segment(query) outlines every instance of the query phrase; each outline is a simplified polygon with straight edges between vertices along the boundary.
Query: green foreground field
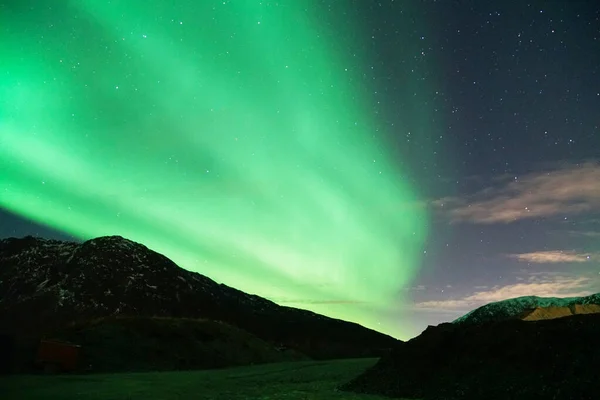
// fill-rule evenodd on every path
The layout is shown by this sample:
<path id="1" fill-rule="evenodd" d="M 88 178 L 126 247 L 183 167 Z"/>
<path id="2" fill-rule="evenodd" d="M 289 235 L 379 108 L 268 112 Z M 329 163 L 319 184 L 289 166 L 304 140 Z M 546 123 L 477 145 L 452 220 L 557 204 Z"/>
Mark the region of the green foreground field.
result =
<path id="1" fill-rule="evenodd" d="M 32 375 L 7 376 L 0 378 L 0 400 L 32 400 L 36 399 L 53 400 L 139 400 L 185 400 L 189 399 L 208 400 L 324 400 L 346 399 L 353 400 L 368 400 L 385 399 L 378 396 L 362 395 L 336 391 L 337 386 L 349 380 L 374 364 L 377 359 L 354 359 L 349 360 L 293 362 L 272 364 L 216 370 L 85 375 L 58 375 L 54 376 Z"/>

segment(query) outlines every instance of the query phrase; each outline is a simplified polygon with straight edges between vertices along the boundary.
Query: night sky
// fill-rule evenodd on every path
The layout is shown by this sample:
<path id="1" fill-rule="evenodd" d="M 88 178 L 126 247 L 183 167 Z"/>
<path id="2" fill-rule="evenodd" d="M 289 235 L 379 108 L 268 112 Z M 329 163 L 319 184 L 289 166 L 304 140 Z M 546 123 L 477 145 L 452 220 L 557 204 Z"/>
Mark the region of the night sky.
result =
<path id="1" fill-rule="evenodd" d="M 593 1 L 357 1 L 346 0 L 212 1 L 132 1 L 79 0 L 70 2 L 13 0 L 0 2 L 0 237 L 29 235 L 74 240 L 117 234 L 143 243 L 190 270 L 277 302 L 355 321 L 406 340 L 432 324 L 449 321 L 484 303 L 524 295 L 577 296 L 600 292 L 600 3 Z"/>

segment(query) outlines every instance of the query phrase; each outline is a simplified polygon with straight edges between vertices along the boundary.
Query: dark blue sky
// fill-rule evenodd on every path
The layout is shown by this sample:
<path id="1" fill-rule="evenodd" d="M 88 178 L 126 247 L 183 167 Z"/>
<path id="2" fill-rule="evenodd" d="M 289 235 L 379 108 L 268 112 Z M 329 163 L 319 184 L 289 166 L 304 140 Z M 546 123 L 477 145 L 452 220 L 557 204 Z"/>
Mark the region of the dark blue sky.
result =
<path id="1" fill-rule="evenodd" d="M 382 74 L 377 79 L 385 79 L 386 117 L 397 126 L 403 126 L 393 118 L 405 100 L 394 94 L 402 92 L 402 66 L 406 65 L 397 50 L 404 45 L 402 32 L 409 32 L 421 52 L 405 67 L 408 71 L 425 58 L 434 60 L 427 66 L 435 72 L 423 79 L 434 92 L 432 96 L 422 96 L 420 106 L 434 109 L 432 120 L 437 131 L 419 141 L 409 140 L 400 132 L 391 139 L 401 158 L 408 159 L 415 183 L 430 201 L 435 214 L 432 232 L 414 298 L 420 309 L 428 311 L 433 322 L 446 312 L 450 315 L 482 303 L 508 297 L 533 294 L 551 296 L 577 295 L 600 291 L 600 112 L 600 2 L 529 2 L 427 1 L 414 8 L 408 17 L 403 2 L 374 2 L 371 9 L 373 63 Z M 424 151 L 435 152 L 427 158 L 422 156 Z"/>

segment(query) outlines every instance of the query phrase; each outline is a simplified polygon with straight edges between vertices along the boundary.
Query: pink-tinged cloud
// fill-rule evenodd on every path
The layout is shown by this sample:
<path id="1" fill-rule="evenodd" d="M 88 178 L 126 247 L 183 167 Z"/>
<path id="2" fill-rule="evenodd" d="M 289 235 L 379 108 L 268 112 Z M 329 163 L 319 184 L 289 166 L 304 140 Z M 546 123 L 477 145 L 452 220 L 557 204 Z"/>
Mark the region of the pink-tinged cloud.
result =
<path id="1" fill-rule="evenodd" d="M 558 276 L 552 275 L 542 276 L 533 275 L 518 283 L 502 286 L 495 286 L 487 290 L 480 290 L 460 298 L 420 302 L 415 304 L 416 308 L 424 311 L 445 312 L 466 312 L 489 303 L 524 296 L 557 297 L 577 297 L 586 296 L 598 292 L 598 279 L 589 277 L 580 277 Z M 593 290 L 596 284 L 596 291 Z"/>
<path id="2" fill-rule="evenodd" d="M 599 258 L 598 255 L 590 253 L 577 253 L 573 251 L 565 251 L 555 250 L 553 251 L 541 251 L 528 253 L 514 254 L 509 254 L 508 257 L 516 259 L 522 262 L 536 263 L 540 264 L 553 263 L 579 263 L 588 262 Z"/>
<path id="3" fill-rule="evenodd" d="M 508 223 L 523 219 L 577 214 L 587 212 L 600 212 L 600 164 L 593 162 L 583 164 L 573 165 L 552 171 L 531 174 L 519 177 L 514 177 L 507 183 L 503 183 L 501 187 L 489 187 L 470 196 L 464 197 L 449 197 L 440 199 L 433 202 L 433 206 L 446 215 L 454 222 L 466 221 L 485 224 L 498 223 Z"/>

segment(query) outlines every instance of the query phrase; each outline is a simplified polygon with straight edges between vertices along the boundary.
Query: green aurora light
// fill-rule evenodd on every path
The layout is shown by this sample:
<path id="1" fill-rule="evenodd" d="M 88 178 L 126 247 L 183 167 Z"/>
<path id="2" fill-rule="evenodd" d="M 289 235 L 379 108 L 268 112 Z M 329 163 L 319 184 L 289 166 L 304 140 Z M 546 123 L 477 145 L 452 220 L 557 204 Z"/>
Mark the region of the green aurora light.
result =
<path id="1" fill-rule="evenodd" d="M 408 328 L 389 311 L 402 304 L 402 288 L 410 285 L 417 272 L 427 232 L 427 216 L 415 194 L 375 130 L 368 88 L 360 88 L 360 54 L 345 54 L 352 36 L 328 31 L 316 3 L 307 1 L 194 1 L 170 6 L 170 2 L 130 0 L 122 3 L 78 0 L 62 10 L 55 5 L 53 11 L 8 10 L 3 19 L 0 95 L 0 207 L 82 238 L 118 234 L 142 243 L 170 257 L 181 266 L 237 288 L 286 304 L 353 321 L 402 338 Z"/>

